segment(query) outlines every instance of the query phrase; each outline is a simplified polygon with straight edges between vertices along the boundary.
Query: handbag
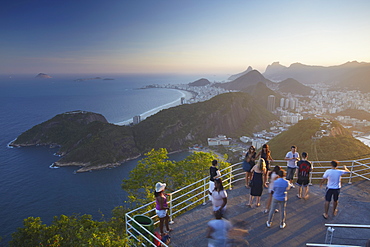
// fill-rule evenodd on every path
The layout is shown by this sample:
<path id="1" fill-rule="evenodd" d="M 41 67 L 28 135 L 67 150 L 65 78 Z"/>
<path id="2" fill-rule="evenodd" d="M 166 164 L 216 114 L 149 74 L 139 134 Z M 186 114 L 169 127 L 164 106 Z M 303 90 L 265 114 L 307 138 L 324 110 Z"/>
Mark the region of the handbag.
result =
<path id="1" fill-rule="evenodd" d="M 251 164 L 245 160 L 243 160 L 243 162 L 242 167 L 244 171 L 248 171 L 249 172 L 251 168 Z"/>

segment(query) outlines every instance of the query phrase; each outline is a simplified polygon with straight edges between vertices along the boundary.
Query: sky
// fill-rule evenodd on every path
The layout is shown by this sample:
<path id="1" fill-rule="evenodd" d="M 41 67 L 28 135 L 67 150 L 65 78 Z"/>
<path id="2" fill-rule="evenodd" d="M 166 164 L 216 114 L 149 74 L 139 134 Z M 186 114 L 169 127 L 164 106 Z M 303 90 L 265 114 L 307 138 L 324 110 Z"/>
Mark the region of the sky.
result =
<path id="1" fill-rule="evenodd" d="M 88 0 L 2 0 L 0 10 L 0 74 L 48 73 L 119 73 L 234 74 L 244 71 L 249 66 L 263 73 L 268 65 L 274 62 L 287 66 L 297 62 L 309 65 L 331 66 L 343 64 L 349 61 L 370 62 L 370 1 L 366 0 L 311 0 L 307 1 L 281 0 L 260 1 L 256 0 L 182 0 Z"/>

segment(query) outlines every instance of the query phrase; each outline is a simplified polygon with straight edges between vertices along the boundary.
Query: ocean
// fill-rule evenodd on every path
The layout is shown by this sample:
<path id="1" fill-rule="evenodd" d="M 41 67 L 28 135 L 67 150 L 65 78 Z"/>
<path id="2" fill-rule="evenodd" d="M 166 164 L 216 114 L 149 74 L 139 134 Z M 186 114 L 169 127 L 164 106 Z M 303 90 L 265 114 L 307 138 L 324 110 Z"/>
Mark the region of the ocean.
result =
<path id="1" fill-rule="evenodd" d="M 36 217 L 41 217 L 43 223 L 50 224 L 54 216 L 80 214 L 90 214 L 97 220 L 110 217 L 112 208 L 125 204 L 126 194 L 121 188 L 122 179 L 127 178 L 130 171 L 136 166 L 138 159 L 127 162 L 116 168 L 84 173 L 73 174 L 76 168 L 70 167 L 52 169 L 48 167 L 59 158 L 52 154 L 57 150 L 46 147 L 8 148 L 8 144 L 23 132 L 38 124 L 48 120 L 58 114 L 69 111 L 82 110 L 100 113 L 111 123 L 121 124 L 131 120 L 133 116 L 142 114 L 149 115 L 154 113 L 163 108 L 170 107 L 184 96 L 184 92 L 172 89 L 138 89 L 144 86 L 152 84 L 175 84 L 192 82 L 204 76 L 196 75 L 61 75 L 55 75 L 50 79 L 34 79 L 35 75 L 9 76 L 0 76 L 0 213 L 0 228 L 1 246 L 6 246 L 11 237 L 11 233 L 23 225 L 23 219 L 31 216 Z M 95 80 L 73 81 L 80 78 L 92 78 L 97 76 L 104 78 L 111 78 L 115 80 Z M 169 156 L 174 160 L 184 159 L 189 153 L 184 152 Z M 213 75 L 207 79 L 215 80 Z"/>

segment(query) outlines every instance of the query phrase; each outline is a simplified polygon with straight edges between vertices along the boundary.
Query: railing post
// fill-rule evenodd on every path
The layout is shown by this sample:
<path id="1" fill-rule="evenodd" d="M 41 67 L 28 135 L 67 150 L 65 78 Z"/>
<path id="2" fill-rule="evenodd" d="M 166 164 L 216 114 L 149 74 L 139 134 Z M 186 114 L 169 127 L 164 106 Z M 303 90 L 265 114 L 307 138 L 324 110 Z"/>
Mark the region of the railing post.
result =
<path id="1" fill-rule="evenodd" d="M 309 180 L 309 184 L 307 185 L 312 186 L 312 172 L 310 172 Z M 315 167 L 315 163 L 313 161 L 312 163 L 312 167 Z"/>
<path id="2" fill-rule="evenodd" d="M 208 196 L 206 192 L 207 192 L 206 180 L 204 177 L 203 182 L 203 205 L 206 205 L 206 197 Z"/>
<path id="3" fill-rule="evenodd" d="M 128 227 L 128 220 L 127 213 L 125 213 L 125 224 L 126 232 L 127 236 L 129 236 Z"/>
<path id="4" fill-rule="evenodd" d="M 352 161 L 351 169 L 350 172 L 350 176 L 348 184 L 350 184 L 351 186 L 352 182 L 352 178 L 354 166 L 354 161 Z"/>
<path id="5" fill-rule="evenodd" d="M 230 167 L 229 178 L 229 184 L 230 182 L 229 190 L 232 190 L 232 167 Z"/>
<path id="6" fill-rule="evenodd" d="M 172 196 L 173 194 L 171 193 L 169 194 L 170 198 L 170 208 L 169 206 L 170 216 L 169 214 L 170 219 L 169 224 L 173 224 L 174 222 L 172 217 L 173 213 L 172 215 L 173 211 L 173 196 Z"/>

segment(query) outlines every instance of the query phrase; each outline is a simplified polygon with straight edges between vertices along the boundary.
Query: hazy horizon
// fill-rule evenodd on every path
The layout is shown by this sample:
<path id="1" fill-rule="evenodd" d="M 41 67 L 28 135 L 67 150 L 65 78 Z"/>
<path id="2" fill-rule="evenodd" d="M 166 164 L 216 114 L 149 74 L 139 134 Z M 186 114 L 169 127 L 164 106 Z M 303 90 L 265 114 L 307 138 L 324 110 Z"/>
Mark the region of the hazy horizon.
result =
<path id="1" fill-rule="evenodd" d="M 33 1 L 24 1 L 16 0 L 5 2 L 0 10 L 1 37 L 0 42 L 0 74 L 31 74 L 35 73 L 56 74 L 182 74 L 220 74 L 231 75 L 245 71 L 249 65 L 263 74 L 268 65 L 277 62 L 287 67 L 294 63 L 326 67 L 340 65 L 350 61 L 370 62 L 370 17 L 368 13 L 370 9 L 370 2 L 365 0 L 353 1 L 267 1 L 262 2 L 237 0 L 232 2 L 210 1 L 178 1 L 174 2 L 162 1 L 110 1 L 94 0 L 87 2 L 78 2 L 69 0 L 61 2 L 43 0 Z"/>

